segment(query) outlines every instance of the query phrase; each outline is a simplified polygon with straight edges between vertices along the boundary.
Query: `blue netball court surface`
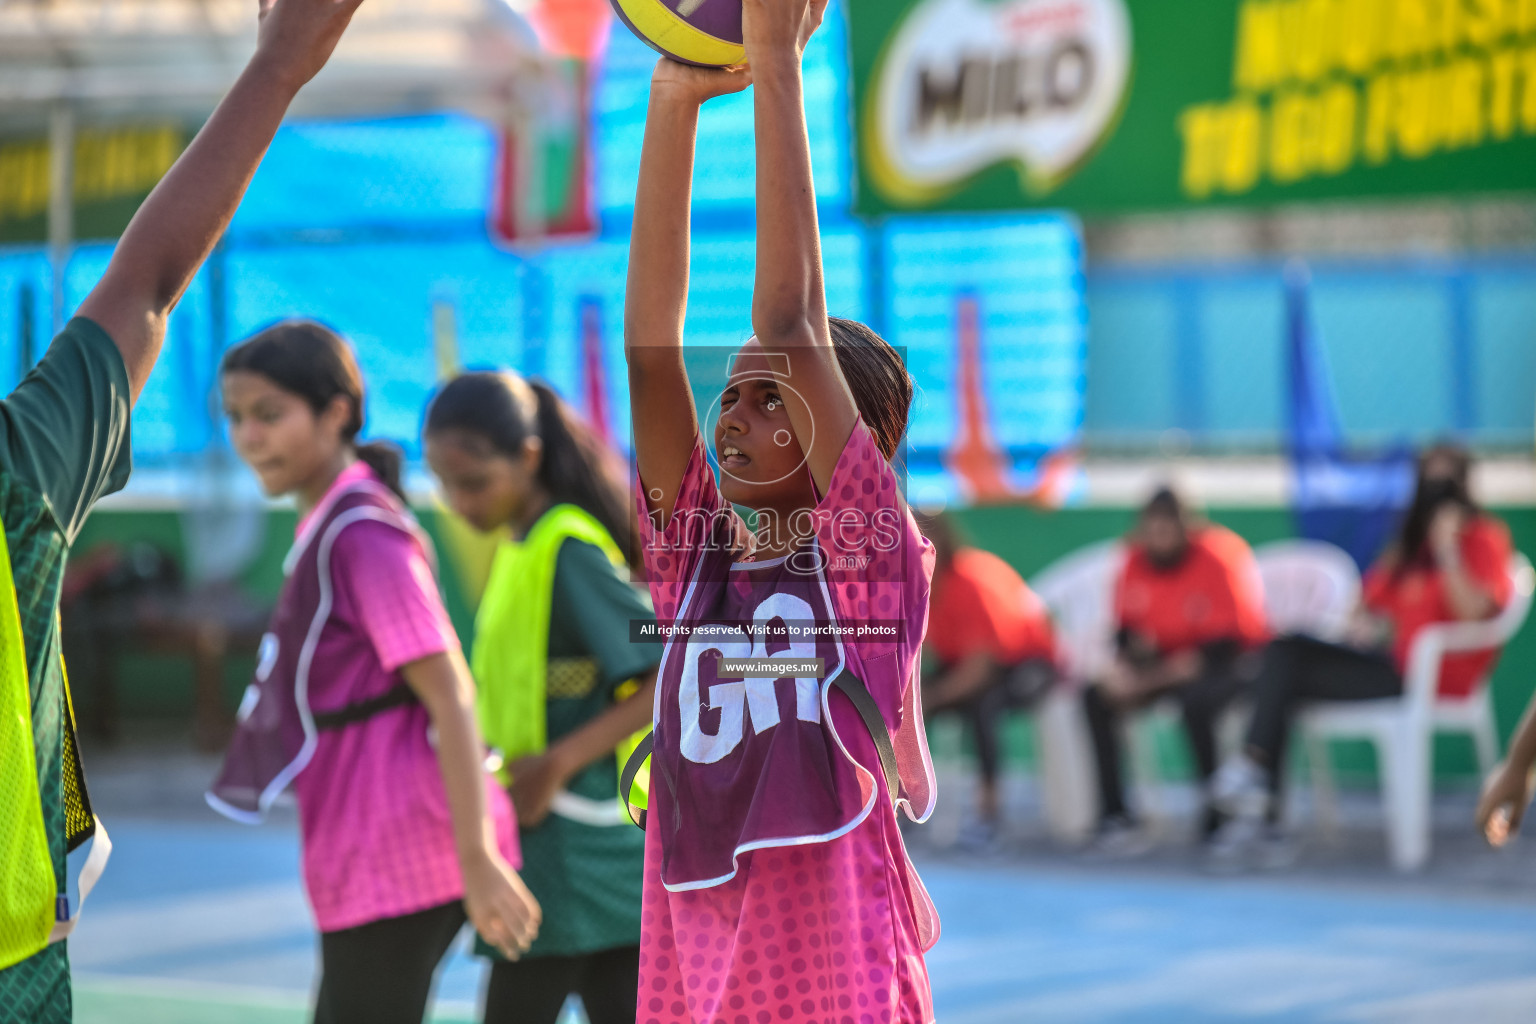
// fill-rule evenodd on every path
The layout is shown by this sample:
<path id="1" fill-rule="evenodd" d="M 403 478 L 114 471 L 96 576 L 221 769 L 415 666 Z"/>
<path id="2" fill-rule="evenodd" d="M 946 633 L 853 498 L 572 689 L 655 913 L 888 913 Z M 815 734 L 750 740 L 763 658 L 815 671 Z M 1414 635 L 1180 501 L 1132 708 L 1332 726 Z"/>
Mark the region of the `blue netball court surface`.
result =
<path id="1" fill-rule="evenodd" d="M 1536 858 L 1528 851 L 1507 853 L 1490 868 L 1409 881 L 1394 880 L 1372 865 L 1373 852 L 1287 875 L 1236 879 L 1205 877 L 1178 850 L 1135 865 L 1088 864 L 1039 846 L 981 858 L 918 851 L 944 920 L 944 937 L 930 959 L 939 1021 L 945 1024 L 1032 1022 L 1376 1021 L 1393 1024 L 1528 1021 L 1536 1001 L 1536 898 L 1530 885 L 1509 886 L 1503 879 L 1536 879 Z M 111 825 L 117 851 L 73 944 L 79 1024 L 300 1024 L 315 966 L 314 944 L 298 879 L 298 843 L 291 824 L 252 829 L 203 819 L 189 809 L 169 818 L 120 815 Z M 441 979 L 435 1021 L 472 1021 L 480 977 L 476 962 L 459 952 Z"/>

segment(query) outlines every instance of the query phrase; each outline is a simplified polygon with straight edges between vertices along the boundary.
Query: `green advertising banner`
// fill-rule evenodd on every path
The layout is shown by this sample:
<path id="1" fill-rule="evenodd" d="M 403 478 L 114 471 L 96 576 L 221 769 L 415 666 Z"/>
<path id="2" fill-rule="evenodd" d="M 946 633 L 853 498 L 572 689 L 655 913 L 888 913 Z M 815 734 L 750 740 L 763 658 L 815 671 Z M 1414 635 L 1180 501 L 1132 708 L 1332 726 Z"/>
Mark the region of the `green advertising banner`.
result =
<path id="1" fill-rule="evenodd" d="M 139 206 L 182 151 L 191 134 L 179 124 L 142 124 L 85 129 L 76 136 L 73 185 L 74 207 L 74 236 L 81 239 L 107 239 L 119 236 Z M 0 244 L 41 244 L 48 239 L 47 215 L 50 196 L 50 146 L 47 137 L 0 139 Z"/>
<path id="2" fill-rule="evenodd" d="M 849 4 L 860 179 L 858 210 L 865 214 L 1058 207 L 1094 214 L 1345 198 L 1449 195 L 1536 190 L 1536 0 L 857 0 Z"/>

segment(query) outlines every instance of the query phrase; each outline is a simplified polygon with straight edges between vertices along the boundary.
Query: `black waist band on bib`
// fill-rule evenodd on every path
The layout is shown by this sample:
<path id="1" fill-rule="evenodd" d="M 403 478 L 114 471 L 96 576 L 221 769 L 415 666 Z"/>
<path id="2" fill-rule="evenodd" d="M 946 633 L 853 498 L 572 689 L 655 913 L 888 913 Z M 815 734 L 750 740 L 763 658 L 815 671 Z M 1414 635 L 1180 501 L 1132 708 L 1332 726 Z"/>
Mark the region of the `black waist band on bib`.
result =
<path id="1" fill-rule="evenodd" d="M 313 713 L 313 720 L 316 728 L 322 731 L 329 731 L 367 720 L 384 711 L 418 701 L 415 693 L 409 685 L 402 682 L 379 696 L 345 706 L 337 710 Z"/>

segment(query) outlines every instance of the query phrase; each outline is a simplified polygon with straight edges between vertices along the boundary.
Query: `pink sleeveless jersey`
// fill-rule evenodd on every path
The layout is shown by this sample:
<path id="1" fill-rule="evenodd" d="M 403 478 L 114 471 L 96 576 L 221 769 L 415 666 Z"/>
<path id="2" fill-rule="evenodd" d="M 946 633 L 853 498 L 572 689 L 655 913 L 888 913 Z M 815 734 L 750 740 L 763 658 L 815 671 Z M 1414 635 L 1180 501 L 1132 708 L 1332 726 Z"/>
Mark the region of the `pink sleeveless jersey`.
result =
<path id="1" fill-rule="evenodd" d="M 746 528 L 719 492 L 700 443 L 692 455 L 671 521 L 660 531 L 640 508 L 646 563 L 659 621 L 678 630 L 668 645 L 658 682 L 646 866 L 638 1021 L 642 1024 L 755 1024 L 772 1021 L 926 1024 L 934 1018 L 923 955 L 938 937 L 937 915 L 905 852 L 873 740 L 849 701 L 829 685 L 840 672 L 856 676 L 870 690 L 896 745 L 902 783 L 896 800 L 918 821 L 931 813 L 934 793 L 917 692 L 916 666 L 925 625 L 933 556 L 901 499 L 894 474 L 863 424 L 857 424 L 839 461 L 828 492 L 809 519 L 805 544 L 786 560 L 740 561 L 749 543 Z M 720 677 L 720 658 L 821 659 L 824 672 L 775 680 Z"/>

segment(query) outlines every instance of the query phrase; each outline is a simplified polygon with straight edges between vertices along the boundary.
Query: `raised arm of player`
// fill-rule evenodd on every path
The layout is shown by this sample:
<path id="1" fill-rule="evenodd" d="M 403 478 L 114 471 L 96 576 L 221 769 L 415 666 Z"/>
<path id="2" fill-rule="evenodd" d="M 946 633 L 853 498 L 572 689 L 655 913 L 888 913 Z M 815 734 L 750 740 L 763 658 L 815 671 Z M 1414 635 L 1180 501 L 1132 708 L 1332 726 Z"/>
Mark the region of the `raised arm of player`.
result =
<path id="1" fill-rule="evenodd" d="M 744 0 L 744 34 L 748 61 L 754 71 L 758 230 L 756 273 L 752 318 L 756 338 L 773 365 L 788 365 L 788 388 L 784 389 L 785 406 L 818 488 L 824 493 L 857 419 L 857 409 L 834 354 L 827 317 L 815 192 L 805 114 L 801 61 L 806 43 L 820 24 L 829 0 Z"/>
<path id="2" fill-rule="evenodd" d="M 699 431 L 684 363 L 682 345 L 689 275 L 691 189 L 699 108 L 710 97 L 742 91 L 752 80 L 745 69 L 704 69 L 661 58 L 653 75 L 632 230 L 625 313 L 625 348 L 628 365 L 636 459 L 652 511 L 669 518 Z"/>
<path id="3" fill-rule="evenodd" d="M 159 355 L 169 315 L 228 224 L 294 96 L 326 63 L 361 0 L 260 0 L 257 51 L 206 124 L 138 210 L 118 244 L 103 277 L 77 311 L 102 327 L 121 351 L 135 402 Z"/>

